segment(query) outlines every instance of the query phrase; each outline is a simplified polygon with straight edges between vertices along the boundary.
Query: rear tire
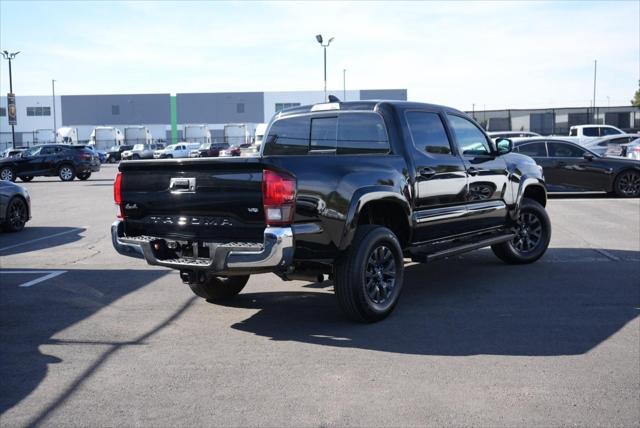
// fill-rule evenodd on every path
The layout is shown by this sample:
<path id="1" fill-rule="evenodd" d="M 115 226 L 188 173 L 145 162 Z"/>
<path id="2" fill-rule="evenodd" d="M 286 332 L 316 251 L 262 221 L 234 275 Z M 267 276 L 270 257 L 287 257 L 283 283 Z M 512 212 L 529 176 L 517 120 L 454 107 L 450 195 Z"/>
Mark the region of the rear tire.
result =
<path id="1" fill-rule="evenodd" d="M 88 173 L 82 173 L 77 175 L 77 178 L 80 180 L 85 181 L 90 178 L 91 174 L 90 172 Z"/>
<path id="2" fill-rule="evenodd" d="M 133 160 L 139 160 L 140 158 L 140 156 L 136 154 L 135 153 L 132 157 Z"/>
<path id="3" fill-rule="evenodd" d="M 28 208 L 26 202 L 20 197 L 14 197 L 8 204 L 3 227 L 8 232 L 17 232 L 22 230 L 28 220 Z"/>
<path id="4" fill-rule="evenodd" d="M 636 171 L 628 170 L 620 173 L 616 178 L 614 184 L 614 188 L 615 194 L 619 197 L 627 198 L 631 198 L 640 196 L 640 172 Z"/>
<path id="5" fill-rule="evenodd" d="M 23 176 L 18 178 L 22 179 L 20 180 L 24 182 L 29 182 L 33 180 L 34 176 Z"/>
<path id="6" fill-rule="evenodd" d="M 5 167 L 1 169 L 0 170 L 0 180 L 15 182 L 16 178 L 14 170 L 10 167 Z"/>
<path id="7" fill-rule="evenodd" d="M 72 181 L 75 177 L 75 173 L 74 169 L 71 165 L 65 164 L 59 168 L 58 174 L 59 178 L 63 181 Z"/>
<path id="8" fill-rule="evenodd" d="M 399 299 L 403 283 L 404 261 L 400 244 L 395 234 L 387 228 L 379 225 L 365 225 L 359 227 L 352 243 L 348 250 L 338 259 L 335 266 L 334 289 L 340 305 L 345 314 L 350 318 L 356 321 L 372 323 L 386 318 L 394 309 Z"/>
<path id="9" fill-rule="evenodd" d="M 519 217 L 516 225 L 512 228 L 512 232 L 516 233 L 516 237 L 510 241 L 494 245 L 491 247 L 495 255 L 504 262 L 511 264 L 525 264 L 534 262 L 540 258 L 547 250 L 551 236 L 551 223 L 545 208 L 539 203 L 532 199 L 524 198 L 521 204 Z"/>
<path id="10" fill-rule="evenodd" d="M 249 279 L 249 275 L 244 276 L 239 276 L 221 277 L 211 276 L 203 283 L 190 283 L 189 285 L 194 294 L 205 299 L 209 302 L 213 303 L 226 301 L 234 297 L 242 291 Z"/>

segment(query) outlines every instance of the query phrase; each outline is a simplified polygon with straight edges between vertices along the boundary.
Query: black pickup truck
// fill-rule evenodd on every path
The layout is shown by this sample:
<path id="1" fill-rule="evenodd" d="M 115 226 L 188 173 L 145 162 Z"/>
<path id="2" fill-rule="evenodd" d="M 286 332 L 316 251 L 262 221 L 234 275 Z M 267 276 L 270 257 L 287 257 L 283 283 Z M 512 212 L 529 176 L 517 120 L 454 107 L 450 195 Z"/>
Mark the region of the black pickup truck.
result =
<path id="1" fill-rule="evenodd" d="M 259 157 L 207 158 L 121 162 L 113 188 L 120 219 L 112 225 L 112 245 L 123 255 L 144 258 L 150 264 L 174 268 L 197 295 L 213 302 L 237 296 L 253 273 L 272 272 L 284 279 L 322 280 L 326 274 L 332 279 L 339 303 L 349 317 L 369 323 L 384 318 L 395 308 L 402 290 L 404 261 L 426 262 L 489 246 L 506 263 L 530 263 L 541 257 L 548 247 L 552 228 L 545 209 L 546 191 L 541 170 L 530 157 L 511 152 L 511 140 L 492 141 L 472 119 L 456 109 L 430 104 L 390 101 L 328 102 L 289 109 L 273 116 Z"/>

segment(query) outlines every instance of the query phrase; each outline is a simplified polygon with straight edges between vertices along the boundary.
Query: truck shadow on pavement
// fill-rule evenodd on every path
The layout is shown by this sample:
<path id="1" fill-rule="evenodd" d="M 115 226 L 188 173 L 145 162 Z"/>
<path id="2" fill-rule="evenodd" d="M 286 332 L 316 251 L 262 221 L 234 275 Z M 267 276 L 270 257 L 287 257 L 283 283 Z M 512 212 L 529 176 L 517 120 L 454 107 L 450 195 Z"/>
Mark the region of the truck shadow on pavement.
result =
<path id="1" fill-rule="evenodd" d="M 30 227 L 27 222 L 27 226 L 21 232 L 13 233 L 8 233 L 4 232 L 0 233 L 0 257 L 31 251 L 36 251 L 55 247 L 68 244 L 82 239 L 81 234 L 85 232 L 85 228 L 79 227 L 75 228 L 71 227 Z"/>
<path id="2" fill-rule="evenodd" d="M 143 287 L 165 275 L 168 271 L 160 270 L 73 270 L 46 282 L 27 288 L 19 288 L 18 284 L 34 277 L 14 278 L 19 275 L 0 275 L 4 283 L 0 285 L 0 415 L 27 397 L 44 379 L 48 371 L 48 365 L 62 362 L 59 358 L 44 354 L 40 350 L 40 345 L 59 344 L 53 337 L 57 333 L 90 316 L 124 296 Z M 58 399 L 45 410 L 36 421 L 32 421 L 31 426 L 40 422 L 75 390 L 77 386 L 75 382 L 65 390 L 60 392 Z M 89 368 L 76 382 L 80 383 L 87 377 L 108 357 L 109 353 Z M 118 349 L 119 344 L 115 344 L 111 349 Z M 94 281 L 98 276 L 101 281 Z"/>
<path id="3" fill-rule="evenodd" d="M 487 250 L 443 261 L 406 267 L 403 293 L 394 313 L 384 321 L 370 325 L 348 322 L 340 311 L 333 293 L 324 291 L 304 292 L 248 293 L 241 295 L 230 305 L 261 309 L 254 315 L 232 328 L 281 341 L 295 341 L 327 346 L 346 347 L 407 354 L 461 356 L 484 354 L 522 356 L 551 356 L 584 354 L 607 339 L 640 314 L 640 252 L 565 248 L 549 249 L 543 259 L 531 265 L 509 266 L 499 261 Z M 331 287 L 331 282 L 306 286 L 312 288 Z"/>

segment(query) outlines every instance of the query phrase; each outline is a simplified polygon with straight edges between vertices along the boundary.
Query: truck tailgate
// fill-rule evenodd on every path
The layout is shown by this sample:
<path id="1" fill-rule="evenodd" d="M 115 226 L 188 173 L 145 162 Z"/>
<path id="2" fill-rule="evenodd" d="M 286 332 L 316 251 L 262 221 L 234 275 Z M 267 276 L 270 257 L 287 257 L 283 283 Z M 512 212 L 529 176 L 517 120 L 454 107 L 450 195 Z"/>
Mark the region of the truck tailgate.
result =
<path id="1" fill-rule="evenodd" d="M 262 176 L 263 166 L 260 158 L 214 158 L 208 159 L 163 160 L 122 162 L 119 169 L 122 173 L 121 190 L 126 233 L 133 236 L 142 235 L 176 239 L 221 242 L 239 241 L 246 242 L 262 242 L 265 225 L 264 211 L 262 201 Z"/>

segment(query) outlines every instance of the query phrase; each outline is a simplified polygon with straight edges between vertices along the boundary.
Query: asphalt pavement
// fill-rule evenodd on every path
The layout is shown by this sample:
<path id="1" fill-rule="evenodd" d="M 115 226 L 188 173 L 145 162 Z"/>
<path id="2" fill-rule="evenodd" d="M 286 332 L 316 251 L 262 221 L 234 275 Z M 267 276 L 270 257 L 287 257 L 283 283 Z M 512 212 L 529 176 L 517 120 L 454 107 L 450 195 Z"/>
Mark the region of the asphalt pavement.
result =
<path id="1" fill-rule="evenodd" d="M 639 426 L 640 411 L 640 201 L 600 197 L 556 197 L 548 202 L 554 232 L 550 249 L 538 263 L 524 266 L 505 266 L 488 249 L 429 264 L 407 266 L 404 292 L 395 313 L 385 321 L 370 325 L 352 324 L 341 315 L 330 283 L 283 282 L 273 274 L 254 275 L 241 295 L 228 305 L 214 305 L 195 297 L 175 272 L 116 254 L 111 245 L 109 227 L 116 218 L 111 189 L 116 166 L 106 165 L 86 182 L 63 183 L 56 178 L 38 178 L 24 185 L 32 195 L 33 220 L 18 234 L 0 233 L 0 426 L 444 426 Z"/>

